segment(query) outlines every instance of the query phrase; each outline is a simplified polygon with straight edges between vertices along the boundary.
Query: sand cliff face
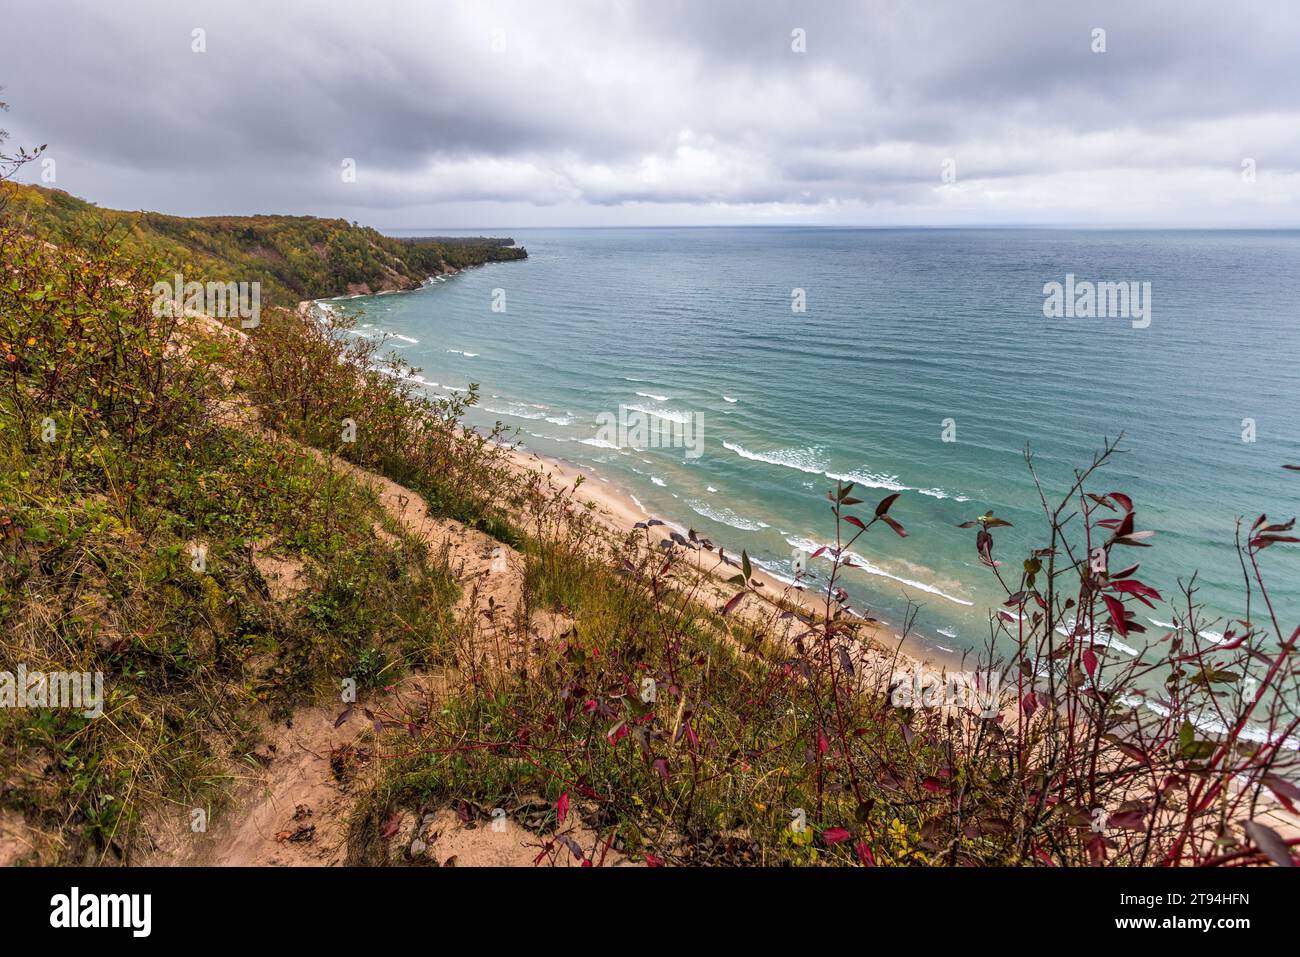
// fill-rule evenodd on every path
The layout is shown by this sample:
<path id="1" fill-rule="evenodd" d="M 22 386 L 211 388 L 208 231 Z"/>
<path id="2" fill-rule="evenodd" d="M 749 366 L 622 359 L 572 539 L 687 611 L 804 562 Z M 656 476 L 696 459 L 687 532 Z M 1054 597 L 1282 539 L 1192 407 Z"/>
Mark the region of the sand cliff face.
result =
<path id="1" fill-rule="evenodd" d="M 348 296 L 365 296 L 396 292 L 414 291 L 428 284 L 431 279 L 450 276 L 458 273 L 462 270 L 443 261 L 437 264 L 436 270 L 423 279 L 417 280 L 391 270 L 385 270 L 383 276 L 372 282 L 363 282 L 349 283 L 344 294 Z M 299 306 L 300 312 L 306 303 L 300 302 Z"/>

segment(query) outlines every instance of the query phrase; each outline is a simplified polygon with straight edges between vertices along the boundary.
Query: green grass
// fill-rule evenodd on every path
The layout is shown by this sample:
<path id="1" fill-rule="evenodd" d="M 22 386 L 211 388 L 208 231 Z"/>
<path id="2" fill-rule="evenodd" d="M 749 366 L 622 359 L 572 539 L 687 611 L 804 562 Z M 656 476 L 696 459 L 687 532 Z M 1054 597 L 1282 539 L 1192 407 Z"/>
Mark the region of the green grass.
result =
<path id="1" fill-rule="evenodd" d="M 132 274 L 133 262 L 111 247 L 71 271 L 62 268 L 71 252 L 48 250 L 12 232 L 2 236 L 12 281 L 0 287 L 0 346 L 15 359 L 0 366 L 0 663 L 7 670 L 103 672 L 107 714 L 89 721 L 68 710 L 0 709 L 0 765 L 40 778 L 40 788 L 7 787 L 1 800 L 59 838 L 39 856 L 44 860 L 120 859 L 130 847 L 141 808 L 155 802 L 218 802 L 226 783 L 225 760 L 255 748 L 255 714 L 283 715 L 306 703 L 336 695 L 345 676 L 365 689 L 442 661 L 448 650 L 457 586 L 444 559 L 409 537 L 392 544 L 372 530 L 376 524 L 401 534 L 370 490 L 330 458 L 251 426 L 224 424 L 213 416 L 214 400 L 229 397 L 214 369 L 222 348 L 197 346 L 181 358 L 165 349 L 167 331 L 153 329 L 145 289 L 113 283 L 112 276 Z M 256 550 L 301 567 L 300 592 L 275 602 L 254 560 Z M 205 568 L 193 569 L 198 545 L 206 546 Z M 55 421 L 51 442 L 41 439 L 46 420 Z"/>
<path id="2" fill-rule="evenodd" d="M 26 230 L 55 243 L 81 245 L 108 230 L 130 254 L 160 264 L 152 280 L 172 281 L 175 271 L 183 272 L 185 280 L 262 283 L 262 304 L 292 307 L 304 299 L 343 295 L 363 285 L 373 291 L 417 288 L 426 278 L 453 269 L 526 258 L 526 250 L 509 245 L 509 240 L 395 239 L 343 220 L 300 216 L 229 216 L 190 218 L 151 213 L 102 209 L 58 189 L 8 183 L 0 184 L 12 218 L 22 221 Z"/>

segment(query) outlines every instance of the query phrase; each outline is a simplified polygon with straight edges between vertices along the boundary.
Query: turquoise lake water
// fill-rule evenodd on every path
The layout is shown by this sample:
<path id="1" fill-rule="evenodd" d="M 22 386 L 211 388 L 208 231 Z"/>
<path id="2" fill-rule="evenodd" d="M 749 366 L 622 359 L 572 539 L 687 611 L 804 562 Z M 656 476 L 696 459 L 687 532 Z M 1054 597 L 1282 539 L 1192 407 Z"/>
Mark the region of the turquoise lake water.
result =
<path id="1" fill-rule="evenodd" d="M 529 260 L 474 269 L 416 291 L 333 303 L 363 310 L 363 333 L 401 336 L 387 341 L 439 391 L 480 382 L 483 402 L 468 418 L 478 426 L 501 420 L 531 449 L 590 467 L 654 515 L 748 553 L 776 575 L 790 575 L 795 550 L 834 540 L 825 492 L 839 476 L 860 482 L 857 494 L 871 503 L 897 489 L 903 493 L 891 512 L 909 531 L 904 540 L 880 526 L 854 548 L 869 568 L 846 573 L 853 598 L 898 630 L 909 598 L 922 606 L 917 622 L 921 644 L 951 653 L 983 646 L 1001 589 L 975 556 L 973 532 L 955 526 L 990 509 L 1015 525 L 997 532 L 995 552 L 1015 572 L 1029 547 L 1042 543 L 1043 517 L 1023 456 L 1027 444 L 1050 491 L 1062 490 L 1108 436 L 1124 433 L 1123 448 L 1091 490 L 1127 492 L 1135 501 L 1139 528 L 1155 529 L 1154 548 L 1129 550 L 1142 578 L 1172 599 L 1195 570 L 1207 619 L 1242 616 L 1241 573 L 1233 545 L 1236 516 L 1290 518 L 1300 503 L 1300 474 L 1280 468 L 1300 461 L 1300 240 L 1298 232 L 694 228 L 521 230 L 511 235 L 530 252 Z M 1044 315 L 1044 284 L 1075 281 L 1150 283 L 1150 324 L 1127 318 L 1049 318 Z M 698 429 L 698 458 L 681 448 L 609 448 L 600 424 L 620 408 Z M 1265 552 L 1275 603 L 1285 622 L 1300 622 L 1300 551 L 1279 546 Z M 1161 603 L 1148 617 L 1167 623 L 1175 613 Z M 803 290 L 807 311 L 793 311 L 794 290 Z M 1246 418 L 1254 421 L 1255 441 L 1242 441 Z"/>

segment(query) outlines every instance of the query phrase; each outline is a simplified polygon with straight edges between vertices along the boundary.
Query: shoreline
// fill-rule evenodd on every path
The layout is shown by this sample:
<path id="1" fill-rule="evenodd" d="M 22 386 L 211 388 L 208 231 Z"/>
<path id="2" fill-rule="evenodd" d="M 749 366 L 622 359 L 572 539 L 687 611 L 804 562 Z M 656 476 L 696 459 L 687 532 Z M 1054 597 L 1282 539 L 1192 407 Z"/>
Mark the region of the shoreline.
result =
<path id="1" fill-rule="evenodd" d="M 549 474 L 562 486 L 571 486 L 575 477 L 582 476 L 585 480 L 575 500 L 582 503 L 594 502 L 597 519 L 608 529 L 618 534 L 632 532 L 634 524 L 656 517 L 670 528 L 685 530 L 690 525 L 677 522 L 672 515 L 652 515 L 640 506 L 631 492 L 617 485 L 591 466 L 542 453 L 526 446 L 501 445 L 511 467 L 532 473 L 542 471 Z M 878 622 L 864 622 L 872 640 L 882 648 L 897 652 L 900 665 L 912 671 L 917 667 L 939 669 L 950 673 L 973 669 L 972 652 L 968 653 L 965 665 L 959 653 L 948 654 L 922 645 L 919 637 L 898 637 L 889 625 Z M 762 582 L 767 601 L 785 598 L 812 614 L 819 615 L 825 610 L 821 590 L 795 587 L 755 564 L 752 577 Z M 726 549 L 726 543 L 713 542 Z M 740 549 L 733 552 L 739 558 Z"/>
<path id="2" fill-rule="evenodd" d="M 672 514 L 651 515 L 629 489 L 617 484 L 591 465 L 540 452 L 522 443 L 504 444 L 500 446 L 513 467 L 530 472 L 546 469 L 568 486 L 578 474 L 586 479 L 579 501 L 595 501 L 598 520 L 608 529 L 620 535 L 630 532 L 637 523 L 655 517 L 683 535 L 692 526 Z M 920 667 L 937 669 L 951 673 L 977 669 L 980 650 L 949 650 L 929 644 L 919 635 L 901 636 L 891 622 L 864 622 L 874 643 L 883 648 L 897 651 L 900 662 L 910 669 Z M 824 601 L 819 590 L 810 587 L 798 588 L 755 563 L 752 577 L 761 581 L 768 601 L 784 596 L 814 616 L 824 612 Z M 306 318 L 314 308 L 332 309 L 331 303 L 380 295 L 372 293 L 304 300 L 298 303 L 298 312 Z M 463 270 L 453 268 L 450 273 L 413 289 L 393 290 L 389 294 L 414 293 L 446 281 Z M 738 558 L 741 552 L 739 548 L 727 548 Z M 471 268 L 481 268 L 495 263 L 483 263 Z M 727 543 L 714 543 L 726 548 Z"/>

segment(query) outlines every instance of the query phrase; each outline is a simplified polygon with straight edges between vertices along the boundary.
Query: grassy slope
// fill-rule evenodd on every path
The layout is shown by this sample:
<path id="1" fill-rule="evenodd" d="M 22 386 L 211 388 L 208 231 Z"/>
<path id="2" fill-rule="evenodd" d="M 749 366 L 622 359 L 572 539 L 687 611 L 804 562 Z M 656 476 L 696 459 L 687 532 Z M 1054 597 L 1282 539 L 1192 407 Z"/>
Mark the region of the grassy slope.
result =
<path id="1" fill-rule="evenodd" d="M 526 258 L 526 250 L 500 239 L 395 239 L 342 220 L 299 216 L 235 216 L 188 218 L 152 213 L 101 209 L 64 191 L 28 185 L 3 184 L 11 215 L 25 221 L 29 231 L 55 243 L 65 243 L 77 235 L 105 227 L 121 238 L 126 252 L 152 259 L 184 274 L 187 281 L 262 282 L 262 305 L 292 306 L 302 299 L 325 297 L 353 292 L 413 288 L 431 276 L 474 265 Z"/>
<path id="2" fill-rule="evenodd" d="M 289 311 L 270 310 L 265 350 L 243 352 L 237 338 L 180 333 L 175 322 L 152 317 L 148 284 L 162 263 L 137 261 L 131 245 L 90 240 L 77 247 L 56 247 L 0 225 L 0 500 L 0 668 L 105 673 L 105 717 L 90 721 L 68 710 L 0 709 L 0 815 L 19 813 L 32 847 L 29 861 L 119 861 L 129 854 L 140 812 L 150 805 L 213 806 L 225 793 L 227 761 L 253 752 L 258 714 L 286 714 L 351 676 L 362 693 L 380 681 L 438 661 L 446 646 L 457 583 L 439 556 L 401 533 L 367 489 L 323 458 L 229 414 L 228 400 L 254 381 L 283 388 L 275 415 L 288 432 L 311 433 L 312 407 L 299 388 L 312 346 L 291 333 L 278 353 L 276 329 L 306 331 Z M 384 389 L 388 380 L 353 363 L 339 375 L 339 350 L 316 350 L 315 399 L 358 415 L 371 404 L 376 411 L 353 454 L 381 462 L 394 458 L 384 423 L 436 410 Z M 433 440 L 407 452 L 435 475 L 458 479 L 457 467 L 490 474 L 474 447 L 457 445 L 458 463 L 430 458 L 448 450 L 446 418 L 429 421 Z M 261 561 L 269 557 L 301 569 L 300 590 L 287 600 L 275 601 Z M 472 519 L 476 512 L 466 493 L 427 482 L 442 507 Z M 206 549 L 204 570 L 192 567 L 198 545 Z"/>
<path id="3" fill-rule="evenodd" d="M 1152 745 L 1140 768 L 1108 742 L 1132 720 L 1115 704 L 1094 705 L 1077 665 L 1059 703 L 1013 725 L 948 720 L 941 710 L 892 707 L 883 688 L 862 686 L 863 660 L 852 620 L 747 622 L 720 616 L 716 604 L 693 599 L 691 564 L 715 558 L 646 529 L 641 542 L 597 535 L 577 501 L 519 481 L 486 439 L 457 425 L 468 397 L 433 401 L 374 369 L 373 345 L 272 309 L 246 340 L 195 340 L 185 355 L 174 352 L 177 328 L 150 315 L 149 283 L 176 261 L 136 262 L 135 255 L 163 233 L 146 227 L 115 245 L 84 236 L 76 248 L 55 248 L 0 224 L 0 620 L 0 660 L 42 668 L 105 671 L 109 715 L 89 722 L 58 710 L 0 710 L 1 813 L 18 813 L 45 836 L 33 860 L 109 860 L 130 848 L 140 809 L 159 802 L 188 805 L 220 801 L 227 761 L 252 753 L 257 706 L 283 711 L 312 700 L 346 674 L 369 687 L 439 662 L 461 679 L 425 726 L 378 731 L 388 770 L 359 804 L 350 844 L 354 861 L 391 861 L 381 830 L 395 812 L 418 815 L 454 800 L 514 811 L 542 802 L 542 855 L 569 855 L 559 811 L 572 805 L 611 846 L 676 862 L 1087 863 L 1096 852 L 1087 809 L 1144 799 L 1135 781 L 1232 777 L 1200 768 L 1202 741 Z M 351 477 L 302 447 L 331 452 L 418 490 L 434 513 L 472 524 L 519 548 L 525 560 L 521 607 L 453 613 L 458 584 L 443 557 L 410 540 Z M 277 602 L 256 559 L 259 549 L 303 565 L 304 589 Z M 484 666 L 500 644 L 474 646 L 485 613 L 503 623 L 520 654 L 504 668 Z M 1078 757 L 1038 764 L 1062 739 L 1054 714 L 1071 708 L 1099 724 L 1079 720 Z M 1114 829 L 1105 853 L 1118 864 L 1145 859 L 1142 830 Z M 561 641 L 539 643 L 530 635 L 529 617 L 547 610 L 573 623 Z M 1163 834 L 1176 834 L 1182 797 L 1163 795 Z M 1213 843 L 1219 826 L 1213 806 L 1195 825 L 1198 842 Z M 217 413 L 235 401 L 255 406 L 261 426 Z M 195 574 L 188 559 L 196 542 L 208 545 L 207 571 Z M 340 441 L 341 421 L 357 422 L 357 442 Z M 161 247 L 168 255 L 202 245 L 196 240 Z M 1028 651 L 1023 671 L 1035 675 L 1043 661 Z M 293 236 L 317 226 L 279 221 Z M 656 700 L 642 701 L 646 679 L 656 682 Z M 1097 782 L 1086 768 L 1117 769 Z M 373 534 L 377 522 L 399 539 Z"/>

